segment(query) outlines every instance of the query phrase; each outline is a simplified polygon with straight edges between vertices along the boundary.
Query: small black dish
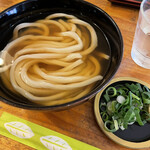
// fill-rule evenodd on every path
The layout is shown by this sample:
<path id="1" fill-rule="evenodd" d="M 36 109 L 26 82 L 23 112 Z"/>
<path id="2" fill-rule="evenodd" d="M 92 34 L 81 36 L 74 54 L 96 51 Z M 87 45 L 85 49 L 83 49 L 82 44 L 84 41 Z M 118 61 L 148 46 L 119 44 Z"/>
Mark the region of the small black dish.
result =
<path id="1" fill-rule="evenodd" d="M 148 86 L 146 87 L 150 88 L 150 85 L 138 79 L 129 77 L 119 77 L 121 78 L 116 78 L 111 81 L 105 88 L 96 95 L 94 107 L 95 114 L 98 124 L 104 133 L 111 139 L 115 142 L 126 147 L 133 148 L 145 148 L 150 147 L 150 123 L 147 123 L 143 126 L 139 126 L 139 125 L 135 123 L 131 125 L 129 125 L 127 129 L 123 130 L 120 129 L 115 132 L 112 133 L 105 130 L 104 125 L 104 123 L 102 119 L 100 114 L 100 110 L 99 107 L 102 101 L 102 98 L 106 88 L 110 87 L 108 86 L 113 86 L 121 84 L 129 83 L 139 83 L 144 86 Z"/>
<path id="2" fill-rule="evenodd" d="M 115 74 L 119 67 L 123 56 L 123 41 L 121 33 L 117 25 L 114 21 L 106 12 L 94 5 L 85 1 L 81 0 L 56 0 L 52 1 L 46 0 L 27 0 L 11 7 L 0 13 L 0 49 L 2 50 L 6 45 L 12 37 L 12 32 L 15 26 L 23 22 L 31 22 L 45 17 L 48 15 L 55 13 L 65 13 L 77 16 L 77 17 L 86 21 L 92 24 L 98 34 L 100 34 L 101 40 L 100 38 L 101 43 L 99 43 L 101 51 L 107 51 L 110 55 L 110 59 L 109 63 L 103 63 L 105 69 L 103 73 L 104 77 L 102 81 L 98 82 L 93 90 L 89 93 L 83 97 L 72 102 L 54 106 L 44 106 L 35 104 L 28 101 L 24 102 L 22 99 L 18 99 L 13 95 L 5 90 L 5 87 L 2 86 L 2 83 L 0 83 L 0 91 L 1 101 L 14 106 L 26 109 L 39 110 L 56 110 L 65 109 L 82 103 L 86 101 L 90 98 L 94 96 L 108 83 Z"/>

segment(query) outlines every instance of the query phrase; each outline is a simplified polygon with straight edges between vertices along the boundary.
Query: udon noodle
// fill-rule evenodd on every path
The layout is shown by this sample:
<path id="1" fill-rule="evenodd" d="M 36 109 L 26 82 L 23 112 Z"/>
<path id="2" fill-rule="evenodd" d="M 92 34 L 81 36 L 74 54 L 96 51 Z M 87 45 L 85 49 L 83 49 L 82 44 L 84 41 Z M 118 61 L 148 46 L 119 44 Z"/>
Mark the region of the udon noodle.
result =
<path id="1" fill-rule="evenodd" d="M 4 65 L 0 68 L 1 76 L 3 82 L 6 87 L 13 92 L 23 96 L 29 100 L 44 105 L 56 105 L 61 104 L 75 100 L 80 98 L 87 94 L 93 87 L 95 83 L 103 78 L 100 74 L 101 70 L 100 64 L 98 60 L 95 56 L 93 52 L 97 46 L 98 42 L 97 36 L 95 30 L 90 24 L 71 15 L 61 13 L 58 13 L 47 16 L 46 18 L 30 23 L 22 23 L 16 26 L 13 32 L 13 38 L 11 42 L 6 45 L 1 54 L 1 59 L 4 60 Z"/>

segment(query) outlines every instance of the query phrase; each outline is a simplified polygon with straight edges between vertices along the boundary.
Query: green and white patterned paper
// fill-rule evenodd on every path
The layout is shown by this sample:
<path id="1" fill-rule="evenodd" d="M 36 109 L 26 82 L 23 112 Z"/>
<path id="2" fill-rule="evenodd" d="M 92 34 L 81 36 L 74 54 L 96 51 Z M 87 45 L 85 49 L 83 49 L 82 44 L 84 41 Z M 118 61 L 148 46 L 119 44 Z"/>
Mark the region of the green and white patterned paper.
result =
<path id="1" fill-rule="evenodd" d="M 8 113 L 4 112 L 0 118 L 0 134 L 12 139 L 29 146 L 36 149 L 41 150 L 100 150 L 100 149 L 77 140 L 67 136 L 54 131 L 36 124 L 20 118 L 12 115 Z"/>

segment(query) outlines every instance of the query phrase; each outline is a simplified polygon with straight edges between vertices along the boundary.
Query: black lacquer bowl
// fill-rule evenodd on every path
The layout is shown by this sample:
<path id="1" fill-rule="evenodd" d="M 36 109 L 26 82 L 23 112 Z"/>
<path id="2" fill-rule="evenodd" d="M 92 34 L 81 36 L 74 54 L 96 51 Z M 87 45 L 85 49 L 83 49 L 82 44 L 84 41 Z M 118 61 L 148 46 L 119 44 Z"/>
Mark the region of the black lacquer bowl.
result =
<path id="1" fill-rule="evenodd" d="M 111 139 L 115 142 L 123 146 L 130 148 L 134 148 L 139 149 L 146 148 L 150 147 L 150 123 L 147 123 L 142 126 L 138 125 L 138 123 L 135 123 L 131 125 L 129 125 L 127 129 L 123 130 L 120 129 L 115 132 L 112 133 L 107 131 L 106 130 L 104 127 L 104 122 L 100 114 L 101 113 L 100 109 L 100 105 L 102 102 L 103 101 L 102 98 L 104 94 L 106 89 L 111 86 L 112 87 L 123 84 L 127 83 L 131 84 L 134 83 L 140 83 L 142 87 L 143 86 L 147 86 L 150 90 L 150 85 L 147 83 L 143 82 L 143 81 L 136 78 L 128 77 L 122 77 L 118 78 L 115 78 L 102 90 L 96 95 L 94 106 L 94 110 L 97 122 L 100 127 L 105 134 Z"/>
<path id="2" fill-rule="evenodd" d="M 29 101 L 24 101 L 20 98 L 17 98 L 3 87 L 1 82 L 0 85 L 1 97 L 1 101 L 14 106 L 26 109 L 41 110 L 56 110 L 65 109 L 82 103 L 86 101 L 94 96 L 110 81 L 118 69 L 120 65 L 122 59 L 123 53 L 123 41 L 121 33 L 117 25 L 111 17 L 105 12 L 101 9 L 94 5 L 89 3 L 82 0 L 52 0 L 54 1 L 46 0 L 28 0 L 13 6 L 4 11 L 0 15 L 0 49 L 2 50 L 6 45 L 11 38 L 14 27 L 20 23 L 25 22 L 31 22 L 45 17 L 48 15 L 55 13 L 65 13 L 73 15 L 79 18 L 92 24 L 95 29 L 97 34 L 99 34 L 99 42 L 100 48 L 101 52 L 106 50 L 110 56 L 110 60 L 106 65 L 105 61 L 102 65 L 104 65 L 103 74 L 104 77 L 102 81 L 98 82 L 93 90 L 83 97 L 72 102 L 60 105 L 54 106 L 43 106 L 32 103 Z"/>

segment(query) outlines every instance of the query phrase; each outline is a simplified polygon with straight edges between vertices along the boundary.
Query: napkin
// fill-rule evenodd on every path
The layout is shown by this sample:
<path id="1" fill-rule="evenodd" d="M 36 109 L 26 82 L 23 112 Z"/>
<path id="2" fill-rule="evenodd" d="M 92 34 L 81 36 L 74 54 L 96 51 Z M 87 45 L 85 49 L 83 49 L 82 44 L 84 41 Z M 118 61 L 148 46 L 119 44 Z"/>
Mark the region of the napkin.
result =
<path id="1" fill-rule="evenodd" d="M 140 5 L 142 1 L 143 0 L 108 0 L 111 1 L 113 3 L 115 3 L 127 5 L 131 6 L 140 7 Z"/>
<path id="2" fill-rule="evenodd" d="M 0 118 L 0 134 L 7 137 L 17 141 L 21 143 L 29 146 L 38 150 L 82 150 L 100 150 L 100 149 L 93 146 L 80 141 L 62 134 L 44 127 L 34 123 L 28 121 L 13 115 L 8 113 L 4 112 Z"/>

